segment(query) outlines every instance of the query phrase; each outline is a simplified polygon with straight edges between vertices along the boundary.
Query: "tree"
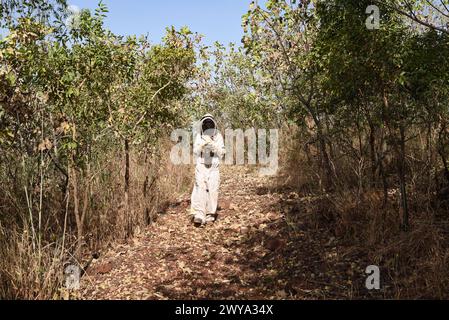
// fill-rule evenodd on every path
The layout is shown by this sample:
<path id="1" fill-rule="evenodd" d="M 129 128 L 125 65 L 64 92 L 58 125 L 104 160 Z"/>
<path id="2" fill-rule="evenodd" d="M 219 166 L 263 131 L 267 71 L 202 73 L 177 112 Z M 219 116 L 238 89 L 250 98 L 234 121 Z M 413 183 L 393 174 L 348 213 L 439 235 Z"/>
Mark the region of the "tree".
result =
<path id="1" fill-rule="evenodd" d="M 332 168 L 326 136 L 326 124 L 328 120 L 326 106 L 322 103 L 324 95 L 317 85 L 319 80 L 319 73 L 313 61 L 312 52 L 313 40 L 318 30 L 318 26 L 315 13 L 317 1 L 267 1 L 264 8 L 253 2 L 248 13 L 243 18 L 243 22 L 245 33 L 243 40 L 247 52 L 252 58 L 265 77 L 271 79 L 271 90 L 287 97 L 282 103 L 285 112 L 289 113 L 293 121 L 302 127 L 306 127 L 307 118 L 313 123 L 313 127 L 320 154 L 319 161 L 325 183 L 325 189 L 332 189 L 335 173 Z"/>

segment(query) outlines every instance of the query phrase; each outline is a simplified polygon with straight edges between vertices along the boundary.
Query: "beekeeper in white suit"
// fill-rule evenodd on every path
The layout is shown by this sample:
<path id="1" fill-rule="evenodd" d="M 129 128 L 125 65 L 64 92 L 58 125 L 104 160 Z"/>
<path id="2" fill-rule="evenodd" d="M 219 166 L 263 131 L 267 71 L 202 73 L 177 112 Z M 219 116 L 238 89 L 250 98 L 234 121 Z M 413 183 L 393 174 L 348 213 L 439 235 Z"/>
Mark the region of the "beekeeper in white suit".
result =
<path id="1" fill-rule="evenodd" d="M 225 153 L 223 137 L 218 130 L 216 122 L 211 114 L 207 114 L 199 121 L 198 132 L 195 138 L 193 151 L 195 158 L 195 182 L 191 198 L 191 207 L 195 225 L 203 225 L 207 223 L 215 221 L 217 208 L 219 187 L 220 183 L 220 176 L 219 169 L 220 161 Z"/>

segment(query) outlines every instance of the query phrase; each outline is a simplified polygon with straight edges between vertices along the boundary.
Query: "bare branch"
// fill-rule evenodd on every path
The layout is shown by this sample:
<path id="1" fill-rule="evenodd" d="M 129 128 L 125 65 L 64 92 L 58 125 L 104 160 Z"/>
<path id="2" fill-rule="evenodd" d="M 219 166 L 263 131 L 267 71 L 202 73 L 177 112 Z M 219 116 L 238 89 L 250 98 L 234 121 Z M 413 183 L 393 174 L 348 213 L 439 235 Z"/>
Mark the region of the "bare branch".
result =
<path id="1" fill-rule="evenodd" d="M 377 4 L 383 5 L 399 13 L 400 14 L 405 16 L 419 24 L 420 24 L 431 29 L 442 32 L 442 33 L 449 34 L 449 30 L 432 24 L 425 21 L 417 17 L 413 10 L 412 9 L 409 2 L 405 1 L 408 7 L 409 11 L 409 12 L 404 11 L 404 10 L 399 7 L 390 5 L 384 2 L 385 1 L 374 0 L 374 3 Z"/>
<path id="2" fill-rule="evenodd" d="M 426 0 L 426 4 L 427 3 L 439 13 L 444 16 L 447 17 L 449 17 L 449 12 L 447 13 L 444 12 L 430 0 Z"/>

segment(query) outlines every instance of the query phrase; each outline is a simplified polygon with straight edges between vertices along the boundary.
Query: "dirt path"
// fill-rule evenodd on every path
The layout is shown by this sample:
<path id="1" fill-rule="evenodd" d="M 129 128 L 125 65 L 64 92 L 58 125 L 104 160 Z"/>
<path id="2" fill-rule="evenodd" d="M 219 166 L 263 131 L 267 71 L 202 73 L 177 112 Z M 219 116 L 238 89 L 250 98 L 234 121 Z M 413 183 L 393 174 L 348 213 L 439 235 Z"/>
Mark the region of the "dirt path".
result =
<path id="1" fill-rule="evenodd" d="M 141 235 L 126 245 L 121 245 L 102 254 L 101 258 L 94 262 L 82 282 L 82 299 L 296 299 L 351 298 L 360 286 L 361 274 L 354 274 L 354 267 L 348 259 L 342 258 L 337 249 L 335 239 L 323 230 L 310 228 L 297 219 L 293 225 L 285 214 L 300 216 L 304 213 L 299 205 L 301 198 L 297 193 L 270 189 L 274 184 L 273 178 L 260 178 L 256 171 L 241 167 L 225 168 L 222 173 L 221 198 L 231 201 L 219 213 L 219 218 L 217 222 L 204 228 L 195 228 L 190 222 L 189 205 L 186 200 L 171 208 Z"/>

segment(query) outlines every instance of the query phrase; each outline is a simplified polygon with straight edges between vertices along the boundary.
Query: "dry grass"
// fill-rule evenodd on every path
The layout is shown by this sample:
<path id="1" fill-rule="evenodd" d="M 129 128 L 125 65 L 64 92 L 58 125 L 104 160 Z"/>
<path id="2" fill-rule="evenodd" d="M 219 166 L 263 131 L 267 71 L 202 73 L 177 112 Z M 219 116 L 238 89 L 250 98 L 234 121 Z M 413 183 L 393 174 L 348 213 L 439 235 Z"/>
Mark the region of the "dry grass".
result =
<path id="1" fill-rule="evenodd" d="M 167 142 L 159 146 L 163 153 L 148 155 L 131 151 L 129 205 L 125 203 L 124 188 L 125 162 L 122 150 L 109 151 L 92 164 L 93 176 L 80 178 L 79 185 L 80 190 L 88 186 L 89 199 L 83 239 L 76 239 L 76 229 L 73 214 L 73 200 L 70 189 L 68 199 L 63 197 L 59 181 L 46 179 L 43 190 L 35 186 L 28 191 L 34 200 L 32 206 L 26 206 L 27 198 L 24 194 L 24 179 L 8 180 L 8 175 L 3 171 L 1 178 L 5 182 L 0 190 L 0 206 L 2 213 L 0 220 L 0 299 L 56 299 L 62 297 L 64 263 L 75 261 L 81 265 L 95 252 L 101 252 L 106 247 L 142 231 L 184 193 L 190 193 L 192 167 L 172 165 L 167 155 L 171 144 Z M 422 182 L 414 177 L 410 186 L 411 229 L 407 232 L 400 231 L 401 220 L 397 190 L 392 182 L 388 204 L 384 205 L 382 191 L 371 187 L 360 189 L 358 177 L 354 169 L 358 166 L 348 157 L 333 162 L 339 179 L 335 191 L 324 193 L 322 185 L 323 178 L 317 165 L 317 152 L 311 144 L 306 153 L 305 144 L 298 145 L 297 141 L 306 141 L 300 133 L 290 130 L 281 136 L 280 162 L 282 181 L 278 184 L 297 190 L 304 202 L 306 215 L 288 219 L 294 223 L 294 219 L 301 219 L 311 228 L 327 229 L 329 236 L 338 238 L 338 250 L 344 255 L 350 255 L 370 264 L 378 264 L 384 272 L 385 298 L 449 298 L 449 272 L 446 267 L 449 262 L 448 240 L 446 231 L 449 221 L 439 205 L 433 206 L 427 194 L 421 192 Z M 83 255 L 79 257 L 72 257 L 77 241 L 82 241 Z M 41 212 L 37 205 L 41 191 L 43 195 L 43 204 Z M 40 212 L 43 217 L 40 232 L 36 225 Z M 424 172 L 424 168 L 414 167 L 412 172 Z M 30 215 L 34 222 L 31 228 Z"/>
<path id="2" fill-rule="evenodd" d="M 161 153 L 146 156 L 142 153 L 132 152 L 130 158 L 130 195 L 129 206 L 125 206 L 124 187 L 124 159 L 121 150 L 111 151 L 98 158 L 96 163 L 92 163 L 92 176 L 79 178 L 79 189 L 88 188 L 88 204 L 83 239 L 76 239 L 76 227 L 73 215 L 73 192 L 70 188 L 68 198 L 64 198 L 62 191 L 58 187 L 58 181 L 49 178 L 44 182 L 43 195 L 43 209 L 41 213 L 41 230 L 37 227 L 39 215 L 38 205 L 34 201 L 30 206 L 22 205 L 26 203 L 21 181 L 8 181 L 6 175 L 1 176 L 5 182 L 0 194 L 2 213 L 0 220 L 0 299 L 58 299 L 64 297 L 64 266 L 68 263 L 75 263 L 82 266 L 93 253 L 100 252 L 106 247 L 142 231 L 162 213 L 170 202 L 176 201 L 179 194 L 187 191 L 191 181 L 190 166 L 173 166 L 169 160 L 168 151 L 171 146 L 169 142 L 161 145 Z M 78 241 L 83 243 L 81 257 L 74 257 L 75 248 Z M 32 199 L 39 199 L 40 187 L 30 191 Z M 33 225 L 29 222 L 33 217 Z M 39 247 L 39 237 L 42 243 Z"/>
<path id="3" fill-rule="evenodd" d="M 32 238 L 27 230 L 17 231 L 19 230 L 7 231 L 1 227 L 0 244 L 1 242 L 0 261 L 0 296 L 4 299 L 40 299 L 57 298 L 63 279 L 62 265 L 65 254 L 60 242 L 56 243 L 50 243 L 39 249 L 33 241 Z"/>
<path id="4" fill-rule="evenodd" d="M 321 192 L 321 179 L 318 175 L 319 169 L 306 153 L 303 145 L 298 145 L 298 136 L 285 137 L 282 154 L 287 155 L 282 158 L 282 179 L 279 183 L 293 189 L 298 191 L 305 204 L 303 210 L 306 214 L 301 217 L 296 216 L 289 219 L 304 222 L 311 228 L 325 228 L 330 236 L 338 238 L 338 249 L 341 254 L 359 258 L 366 263 L 380 266 L 383 274 L 385 289 L 382 294 L 383 298 L 400 299 L 423 299 L 430 298 L 445 299 L 449 298 L 449 272 L 447 268 L 449 261 L 449 239 L 445 230 L 449 222 L 440 205 L 432 206 L 433 199 L 431 199 L 419 189 L 423 183 L 411 182 L 409 188 L 411 215 L 410 228 L 408 232 L 401 231 L 401 218 L 399 204 L 399 195 L 397 189 L 391 189 L 387 205 L 383 203 L 383 191 L 365 186 L 362 192 L 357 186 L 358 182 L 351 168 L 357 166 L 347 157 L 333 163 L 343 183 L 338 183 L 337 189 L 327 193 Z M 410 176 L 415 177 L 412 173 L 425 170 L 425 168 L 412 167 Z"/>

